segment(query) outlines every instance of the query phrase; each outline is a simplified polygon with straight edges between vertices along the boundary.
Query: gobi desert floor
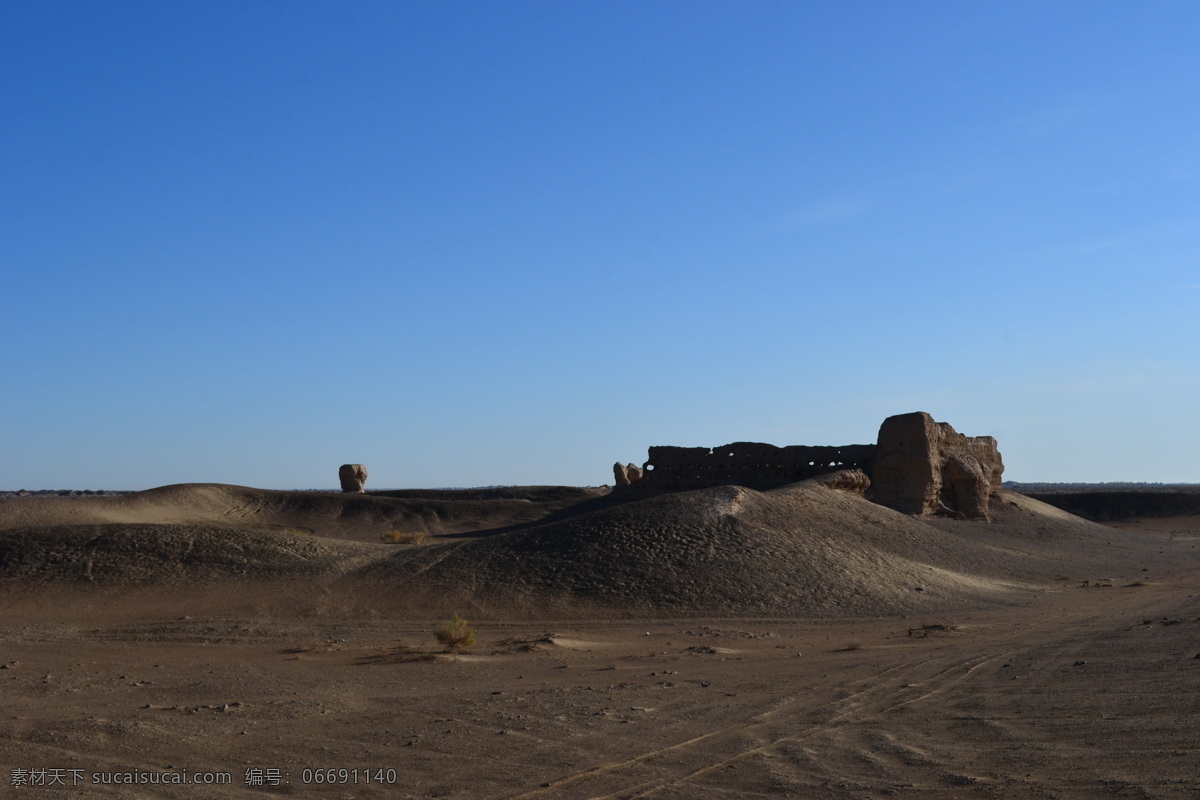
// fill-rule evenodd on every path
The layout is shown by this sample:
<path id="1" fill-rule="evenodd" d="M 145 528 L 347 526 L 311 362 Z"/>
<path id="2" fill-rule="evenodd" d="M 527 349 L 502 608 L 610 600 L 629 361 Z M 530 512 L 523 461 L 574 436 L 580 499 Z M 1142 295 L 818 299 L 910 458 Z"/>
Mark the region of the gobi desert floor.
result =
<path id="1" fill-rule="evenodd" d="M 811 482 L 767 492 L 727 487 L 619 503 L 602 490 L 559 488 L 343 495 L 268 491 L 217 485 L 174 486 L 115 498 L 0 497 L 0 795 L 18 797 L 250 798 L 274 795 L 338 798 L 1200 798 L 1200 547 L 1200 517 L 1099 526 L 1007 491 L 995 499 L 993 523 L 914 519 Z M 456 611 L 472 621 L 478 641 L 463 653 L 446 654 L 432 632 Z M 421 544 L 382 544 L 380 534 L 395 530 L 430 537 Z M 114 784 L 153 777 L 186 785 Z"/>

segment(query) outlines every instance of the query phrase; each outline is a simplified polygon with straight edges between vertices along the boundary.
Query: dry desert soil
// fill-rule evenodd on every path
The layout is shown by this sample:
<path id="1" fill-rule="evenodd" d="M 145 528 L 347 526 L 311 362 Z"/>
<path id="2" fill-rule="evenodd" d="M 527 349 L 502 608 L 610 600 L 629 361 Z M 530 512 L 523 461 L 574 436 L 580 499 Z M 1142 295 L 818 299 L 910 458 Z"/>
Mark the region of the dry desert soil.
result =
<path id="1" fill-rule="evenodd" d="M 764 493 L 732 486 L 635 500 L 571 487 L 340 494 L 272 491 L 213 484 L 173 486 L 116 497 L 0 497 L 0 796 L 96 798 L 664 798 L 1200 798 L 1200 516 L 1093 523 L 1009 491 L 994 498 L 991 523 L 913 518 L 807 481 Z M 477 641 L 451 653 L 433 635 L 456 612 L 469 619 Z M 410 543 L 381 542 L 393 530 Z"/>

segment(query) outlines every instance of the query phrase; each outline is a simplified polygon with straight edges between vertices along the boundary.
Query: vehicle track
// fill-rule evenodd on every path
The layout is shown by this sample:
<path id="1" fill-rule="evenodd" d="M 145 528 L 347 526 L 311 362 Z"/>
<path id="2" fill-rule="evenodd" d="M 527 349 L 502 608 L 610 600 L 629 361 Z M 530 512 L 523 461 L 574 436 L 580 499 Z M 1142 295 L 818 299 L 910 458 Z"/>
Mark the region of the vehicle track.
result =
<path id="1" fill-rule="evenodd" d="M 844 687 L 854 691 L 846 697 L 812 703 L 812 697 L 791 697 L 778 707 L 737 724 L 726 726 L 677 743 L 571 773 L 549 781 L 536 788 L 493 796 L 493 800 L 523 800 L 546 797 L 575 797 L 593 800 L 630 800 L 653 797 L 669 789 L 685 791 L 690 784 L 757 756 L 767 756 L 789 745 L 817 741 L 819 750 L 840 749 L 864 762 L 877 757 L 866 745 L 857 743 L 866 730 L 885 736 L 883 717 L 905 713 L 940 700 L 943 695 L 975 679 L 992 668 L 1048 646 L 1065 653 L 1075 653 L 1074 645 L 1056 642 L 1055 624 L 1030 628 L 1016 628 L 990 643 L 986 652 L 972 651 L 969 639 L 951 646 L 943 653 L 914 662 L 892 664 L 880 672 Z M 911 781 L 925 773 L 922 784 L 930 788 L 990 782 L 989 777 L 964 774 L 957 766 L 927 754 L 927 764 L 906 763 L 892 773 L 903 777 L 912 790 L 920 788 Z M 1083 616 L 1074 623 L 1085 629 L 1097 624 L 1109 627 L 1114 620 L 1100 613 Z M 813 763 L 845 763 L 845 759 L 814 757 L 807 757 Z M 831 772 L 826 776 L 831 780 L 846 777 Z"/>
<path id="2" fill-rule="evenodd" d="M 519 800 L 544 796 L 558 797 L 563 789 L 588 781 L 603 779 L 633 770 L 652 761 L 656 762 L 675 755 L 692 756 L 699 746 L 709 748 L 732 745 L 740 738 L 753 736 L 783 722 L 794 722 L 804 717 L 821 717 L 823 712 L 829 711 L 890 689 L 895 689 L 906 677 L 930 662 L 926 660 L 915 664 L 894 665 L 877 674 L 860 680 L 850 685 L 864 687 L 846 697 L 810 705 L 801 705 L 810 698 L 792 697 L 778 707 L 759 714 L 744 723 L 729 726 L 661 748 L 644 752 L 626 759 L 606 763 L 552 780 L 535 789 L 497 796 L 494 800 Z M 630 791 L 636 792 L 658 781 L 641 781 L 611 793 L 586 796 L 600 798 L 628 797 Z M 821 730 L 854 711 L 844 711 L 822 721 L 813 722 L 814 730 Z M 738 753 L 747 755 L 764 748 L 757 747 Z"/>
<path id="3" fill-rule="evenodd" d="M 896 687 L 896 681 L 889 682 L 894 691 L 887 691 L 885 686 L 861 692 L 835 704 L 840 706 L 855 700 L 852 707 L 821 724 L 817 724 L 795 733 L 770 733 L 763 744 L 742 750 L 727 757 L 714 761 L 677 778 L 664 782 L 653 781 L 594 798 L 593 800 L 613 800 L 651 797 L 668 788 L 679 787 L 718 770 L 724 769 L 753 756 L 764 754 L 781 746 L 814 738 L 833 730 L 864 719 L 895 712 L 911 705 L 922 702 L 967 679 L 977 670 L 1001 657 L 1006 655 L 975 657 L 956 662 L 916 685 L 908 684 Z M 909 689 L 925 687 L 935 683 L 934 688 L 896 703 L 887 704 L 904 696 Z M 746 726 L 746 732 L 755 726 Z"/>

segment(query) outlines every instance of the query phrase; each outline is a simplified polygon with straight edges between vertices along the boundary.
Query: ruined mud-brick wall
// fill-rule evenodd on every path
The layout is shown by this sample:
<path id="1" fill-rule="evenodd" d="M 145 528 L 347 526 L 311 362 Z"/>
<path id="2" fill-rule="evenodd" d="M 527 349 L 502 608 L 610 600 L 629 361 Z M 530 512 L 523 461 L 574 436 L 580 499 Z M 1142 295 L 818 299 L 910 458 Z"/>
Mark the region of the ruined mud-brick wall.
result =
<path id="1" fill-rule="evenodd" d="M 845 470 L 861 470 L 870 486 L 868 498 L 903 513 L 919 515 L 944 514 L 973 519 L 988 519 L 990 495 L 1000 487 L 1004 466 L 994 437 L 970 437 L 957 433 L 948 423 L 938 423 L 926 412 L 890 416 L 881 426 L 876 445 L 777 447 L 769 444 L 740 442 L 715 448 L 651 446 L 641 477 L 618 481 L 620 490 L 641 493 L 684 491 L 723 485 L 739 485 L 761 490 Z M 619 465 L 621 475 L 629 476 L 629 468 Z"/>
<path id="2" fill-rule="evenodd" d="M 658 446 L 650 447 L 641 479 L 634 484 L 638 489 L 657 491 L 679 491 L 732 484 L 754 488 L 778 486 L 841 470 L 860 469 L 867 474 L 871 473 L 876 450 L 876 445 L 818 446 L 793 446 L 781 447 L 760 443 L 738 442 L 714 448 Z"/>
<path id="3" fill-rule="evenodd" d="M 950 513 L 972 519 L 988 519 L 990 494 L 1000 488 L 1004 466 L 995 439 L 989 436 L 969 437 L 957 432 L 947 423 L 938 423 L 927 413 L 916 412 L 888 417 L 880 427 L 874 471 L 871 475 L 873 501 L 903 513 L 921 515 Z"/>

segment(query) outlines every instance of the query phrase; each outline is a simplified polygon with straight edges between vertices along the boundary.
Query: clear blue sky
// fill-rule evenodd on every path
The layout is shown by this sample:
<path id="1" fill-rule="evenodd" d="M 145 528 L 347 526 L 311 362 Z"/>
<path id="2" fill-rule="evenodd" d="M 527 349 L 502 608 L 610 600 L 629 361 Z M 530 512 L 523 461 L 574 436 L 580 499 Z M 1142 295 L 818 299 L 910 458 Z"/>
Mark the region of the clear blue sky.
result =
<path id="1" fill-rule="evenodd" d="M 967 434 L 997 436 L 1012 480 L 1200 481 L 1200 4 L 1193 2 L 617 2 L 157 2 L 2 2 L 0 17 L 0 488 L 144 488 L 176 482 L 227 482 L 271 488 L 333 487 L 339 463 L 365 462 L 374 487 L 608 483 L 614 460 L 642 462 L 648 445 L 871 443 L 884 416 L 923 409 Z"/>

